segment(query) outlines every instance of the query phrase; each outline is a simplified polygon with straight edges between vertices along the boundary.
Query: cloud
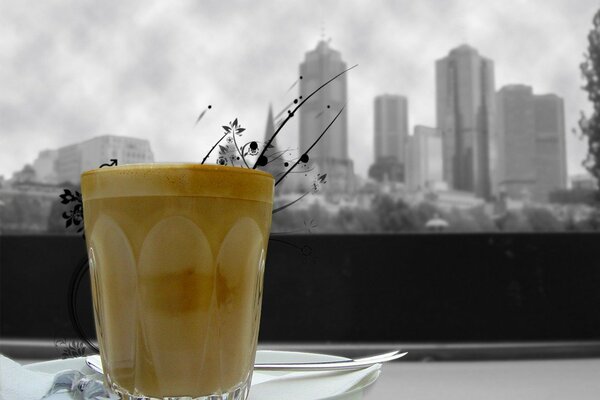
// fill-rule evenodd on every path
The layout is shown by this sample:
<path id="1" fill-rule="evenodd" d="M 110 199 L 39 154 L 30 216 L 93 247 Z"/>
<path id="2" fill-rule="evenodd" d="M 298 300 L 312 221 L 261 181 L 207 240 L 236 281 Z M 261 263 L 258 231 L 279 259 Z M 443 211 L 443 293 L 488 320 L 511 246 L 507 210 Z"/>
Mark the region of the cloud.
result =
<path id="1" fill-rule="evenodd" d="M 286 90 L 298 78 L 298 67 L 306 52 L 315 47 L 324 23 L 326 35 L 348 64 L 360 64 L 349 76 L 349 151 L 358 172 L 364 175 L 373 158 L 373 98 L 382 92 L 399 93 L 409 97 L 410 124 L 435 125 L 434 61 L 462 42 L 468 42 L 495 61 L 497 87 L 510 83 L 531 84 L 537 92 L 554 92 L 565 98 L 568 128 L 575 126 L 579 111 L 588 106 L 581 92 L 578 67 L 596 6 L 593 0 L 573 2 L 549 1 L 478 2 L 474 1 L 315 1 L 291 2 L 261 1 L 147 1 L 129 0 L 101 2 L 58 0 L 29 4 L 15 0 L 0 2 L 0 168 L 0 174 L 8 175 L 34 159 L 41 149 L 54 148 L 102 134 L 113 134 L 149 138 L 158 161 L 198 161 L 219 133 L 219 126 L 236 117 L 248 128 L 248 137 L 263 138 L 268 103 L 277 111 L 297 94 Z M 586 148 L 569 139 L 570 167 L 574 172 Z M 297 147 L 297 125 L 293 122 L 279 143 L 287 147 Z M 198 114 L 209 105 L 213 106 L 195 129 L 193 124 Z"/>

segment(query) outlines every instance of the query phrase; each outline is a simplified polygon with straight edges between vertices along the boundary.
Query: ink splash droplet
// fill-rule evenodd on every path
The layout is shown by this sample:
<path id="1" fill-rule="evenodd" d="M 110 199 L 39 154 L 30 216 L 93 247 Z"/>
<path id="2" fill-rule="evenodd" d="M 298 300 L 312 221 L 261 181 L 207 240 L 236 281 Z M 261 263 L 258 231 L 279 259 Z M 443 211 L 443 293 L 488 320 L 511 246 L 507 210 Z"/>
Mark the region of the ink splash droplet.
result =
<path id="1" fill-rule="evenodd" d="M 304 96 L 299 96 L 299 99 L 302 99 L 303 97 Z"/>
<path id="2" fill-rule="evenodd" d="M 330 107 L 330 105 L 327 105 L 328 110 Z"/>
<path id="3" fill-rule="evenodd" d="M 303 79 L 303 76 L 300 76 L 299 79 Z"/>
<path id="4" fill-rule="evenodd" d="M 252 150 L 256 150 L 258 149 L 258 145 L 257 142 L 254 141 L 250 143 L 250 149 Z"/>
<path id="5" fill-rule="evenodd" d="M 309 157 L 307 153 L 303 154 L 300 158 L 300 162 L 305 163 L 307 163 L 309 161 Z"/>
<path id="6" fill-rule="evenodd" d="M 266 166 L 268 162 L 267 156 L 261 155 L 258 159 L 256 163 L 257 166 Z"/>
<path id="7" fill-rule="evenodd" d="M 297 104 L 298 103 L 298 99 L 294 99 L 293 103 L 294 101 L 294 104 Z"/>
<path id="8" fill-rule="evenodd" d="M 211 109 L 212 107 L 212 105 L 208 105 L 208 109 Z"/>
<path id="9" fill-rule="evenodd" d="M 284 164 L 284 167 L 288 167 L 289 165 L 288 161 L 287 163 L 286 161 Z"/>

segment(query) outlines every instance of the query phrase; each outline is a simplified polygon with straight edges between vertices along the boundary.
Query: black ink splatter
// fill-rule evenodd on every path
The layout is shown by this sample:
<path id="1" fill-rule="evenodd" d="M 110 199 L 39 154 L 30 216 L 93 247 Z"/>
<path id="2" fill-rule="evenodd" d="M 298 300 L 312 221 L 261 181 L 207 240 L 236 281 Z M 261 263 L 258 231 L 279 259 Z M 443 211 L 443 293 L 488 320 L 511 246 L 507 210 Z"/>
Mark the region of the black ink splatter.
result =
<path id="1" fill-rule="evenodd" d="M 266 166 L 268 162 L 268 160 L 266 156 L 265 155 L 261 155 L 256 162 L 256 165 L 261 166 Z"/>
<path id="2" fill-rule="evenodd" d="M 318 92 L 334 80 L 357 66 L 357 63 L 355 65 L 342 71 L 324 83 L 307 96 L 303 101 L 299 103 L 278 128 L 267 142 L 267 147 L 266 145 L 261 154 L 263 155 L 268 147 L 276 137 L 277 135 L 290 119 L 294 112 L 298 110 L 302 105 Z M 258 165 L 256 162 L 252 169 L 256 169 Z M 333 120 L 337 119 L 337 115 Z"/>
<path id="3" fill-rule="evenodd" d="M 342 113 L 345 107 L 342 107 L 340 110 L 324 130 L 320 135 L 306 151 L 304 154 L 308 154 L 312 149 L 321 139 L 328 130 Z M 276 181 L 275 186 L 276 186 L 298 165 L 301 160 L 298 160 Z"/>
<path id="4" fill-rule="evenodd" d="M 303 154 L 300 158 L 300 162 L 305 163 L 307 163 L 309 161 L 309 157 L 307 153 Z"/>
<path id="5" fill-rule="evenodd" d="M 194 126 L 196 126 L 204 116 L 206 113 L 208 109 L 209 111 L 212 107 L 212 105 L 208 105 L 207 109 L 203 110 L 198 117 L 195 122 Z"/>

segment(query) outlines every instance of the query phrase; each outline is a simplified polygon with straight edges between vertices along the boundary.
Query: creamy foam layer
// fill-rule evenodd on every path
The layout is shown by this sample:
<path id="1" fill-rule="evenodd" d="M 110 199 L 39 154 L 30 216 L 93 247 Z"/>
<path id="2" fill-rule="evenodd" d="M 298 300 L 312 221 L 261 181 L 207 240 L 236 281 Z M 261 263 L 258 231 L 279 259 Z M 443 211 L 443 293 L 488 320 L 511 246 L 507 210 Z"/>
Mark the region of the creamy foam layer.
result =
<path id="1" fill-rule="evenodd" d="M 104 168 L 83 172 L 81 181 L 82 194 L 85 201 L 97 199 L 110 198 L 144 196 L 192 196 L 215 197 L 250 200 L 273 203 L 274 181 L 273 176 L 263 171 L 237 167 L 193 164 L 178 164 L 156 163 L 154 164 L 135 164 Z"/>

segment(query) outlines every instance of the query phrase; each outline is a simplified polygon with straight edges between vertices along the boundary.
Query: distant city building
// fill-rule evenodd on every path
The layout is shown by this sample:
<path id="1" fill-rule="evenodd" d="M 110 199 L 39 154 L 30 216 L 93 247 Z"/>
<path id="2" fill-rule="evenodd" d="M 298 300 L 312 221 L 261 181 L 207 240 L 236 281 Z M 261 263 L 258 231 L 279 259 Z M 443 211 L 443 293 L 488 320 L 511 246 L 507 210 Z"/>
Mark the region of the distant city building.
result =
<path id="1" fill-rule="evenodd" d="M 348 158 L 347 103 L 347 75 L 344 74 L 329 84 L 317 94 L 312 97 L 300 108 L 299 123 L 299 135 L 300 151 L 306 151 L 326 128 L 342 107 L 346 107 L 344 111 L 319 142 L 310 152 L 310 166 L 316 165 L 320 173 L 326 173 L 328 177 L 328 183 L 322 187 L 326 192 L 343 194 L 354 191 L 354 183 L 353 162 Z M 300 74 L 301 78 L 299 88 L 300 96 L 307 96 L 324 83 L 347 68 L 346 63 L 342 60 L 340 52 L 332 49 L 326 41 L 321 40 L 315 49 L 306 53 L 304 62 L 300 63 Z"/>
<path id="2" fill-rule="evenodd" d="M 110 163 L 110 159 L 117 159 L 119 165 L 150 162 L 154 162 L 154 157 L 148 140 L 118 136 L 107 135 L 94 138 L 84 142 L 63 147 L 57 150 L 58 156 L 55 164 L 56 168 L 57 182 L 61 183 L 66 182 L 77 184 L 80 182 L 80 175 L 84 171 L 96 168 L 105 163 Z"/>
<path id="3" fill-rule="evenodd" d="M 20 232 L 37 233 L 46 231 L 53 206 L 58 204 L 57 200 L 62 191 L 56 184 L 40 182 L 35 170 L 30 164 L 26 164 L 20 171 L 15 172 L 10 180 L 0 185 L 0 233 Z M 62 218 L 58 212 L 57 218 Z"/>
<path id="4" fill-rule="evenodd" d="M 375 160 L 368 173 L 370 177 L 379 182 L 405 182 L 406 178 L 406 149 L 408 134 L 408 101 L 404 96 L 384 94 L 376 97 L 374 101 L 374 138 Z"/>
<path id="5" fill-rule="evenodd" d="M 11 184 L 32 183 L 37 182 L 37 177 L 36 172 L 30 164 L 26 164 L 21 171 L 14 172 Z"/>
<path id="6" fill-rule="evenodd" d="M 40 182 L 45 183 L 57 183 L 57 177 L 55 165 L 58 156 L 58 150 L 42 150 L 38 155 L 32 166 L 35 171 L 36 175 L 36 179 Z"/>
<path id="7" fill-rule="evenodd" d="M 406 174 L 408 190 L 417 190 L 430 189 L 443 181 L 442 141 L 439 131 L 435 128 L 422 126 L 415 126 L 413 135 L 409 137 L 408 141 L 407 162 Z"/>
<path id="8" fill-rule="evenodd" d="M 500 89 L 497 95 L 497 179 L 499 190 L 511 199 L 532 200 L 540 202 L 548 202 L 550 192 L 566 188 L 566 158 L 564 120 L 564 108 L 562 99 L 555 95 L 534 95 L 531 87 L 523 85 L 509 85 Z"/>
<path id="9" fill-rule="evenodd" d="M 536 182 L 534 194 L 534 199 L 538 201 L 547 201 L 550 193 L 556 190 L 565 189 L 567 184 L 564 108 L 563 100 L 555 94 L 535 95 L 536 155 L 535 159 L 536 171 Z"/>
<path id="10" fill-rule="evenodd" d="M 375 161 L 395 157 L 398 162 L 404 165 L 406 164 L 406 147 L 408 136 L 408 100 L 404 96 L 384 94 L 376 97 L 374 103 L 374 135 Z"/>
<path id="11" fill-rule="evenodd" d="M 493 143 L 494 111 L 495 107 L 494 68 L 492 61 L 479 55 L 475 49 L 467 45 L 463 45 L 450 51 L 448 56 L 436 62 L 437 127 L 441 131 L 443 147 L 444 179 L 454 190 L 471 192 L 482 198 L 490 198 L 493 186 L 491 179 L 493 172 L 492 167 L 496 164 Z"/>
<path id="12" fill-rule="evenodd" d="M 588 174 L 579 174 L 577 175 L 571 176 L 570 180 L 571 182 L 571 188 L 573 189 L 598 190 L 598 183 L 594 177 Z"/>
<path id="13" fill-rule="evenodd" d="M 379 182 L 405 182 L 405 168 L 404 164 L 400 163 L 395 156 L 388 156 L 377 159 L 375 163 L 370 166 L 368 173 L 369 177 Z"/>
<path id="14" fill-rule="evenodd" d="M 533 195 L 536 178 L 535 156 L 536 152 L 536 135 L 534 98 L 531 86 L 519 85 L 509 85 L 503 87 L 498 91 L 496 101 L 497 116 L 496 120 L 497 144 L 497 166 L 496 171 L 498 188 L 500 192 L 512 199 L 520 199 L 524 200 L 531 199 Z"/>

